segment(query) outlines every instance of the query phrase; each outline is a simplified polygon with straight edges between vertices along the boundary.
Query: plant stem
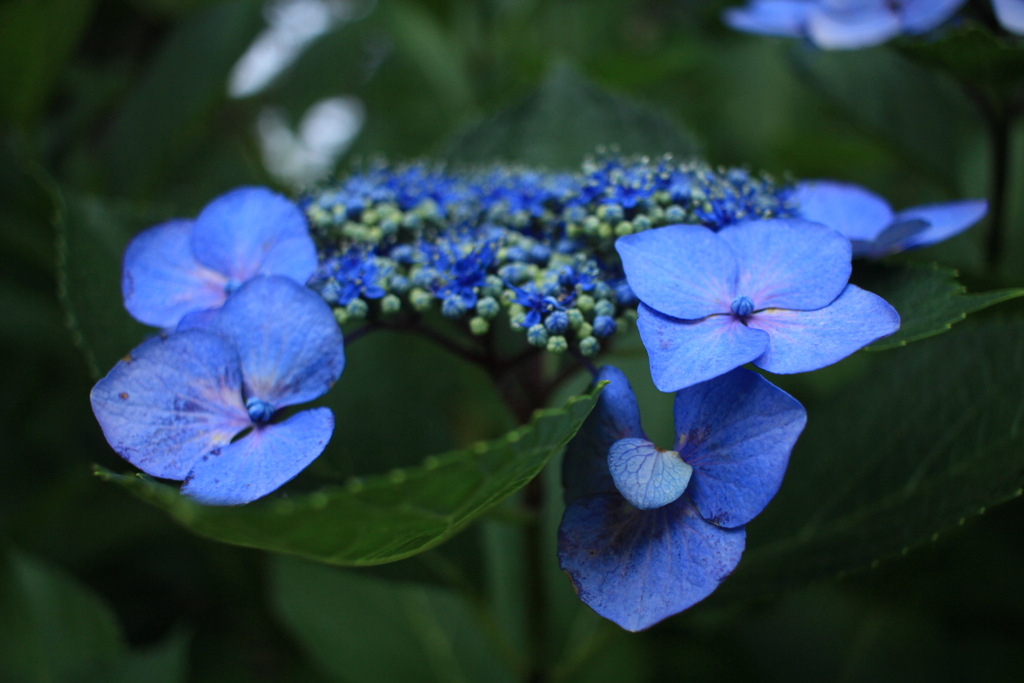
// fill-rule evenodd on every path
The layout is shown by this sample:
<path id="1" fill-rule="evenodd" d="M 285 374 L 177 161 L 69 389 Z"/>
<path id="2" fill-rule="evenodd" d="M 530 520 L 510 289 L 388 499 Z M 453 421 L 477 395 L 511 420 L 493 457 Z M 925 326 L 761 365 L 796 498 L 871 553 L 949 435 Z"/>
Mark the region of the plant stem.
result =
<path id="1" fill-rule="evenodd" d="M 544 579 L 545 558 L 542 553 L 543 539 L 543 528 L 541 521 L 544 493 L 542 476 L 537 476 L 526 486 L 524 500 L 524 508 L 535 516 L 534 521 L 526 529 L 526 601 L 529 656 L 530 663 L 526 679 L 527 683 L 543 683 L 548 680 L 545 652 L 546 644 L 547 621 Z"/>

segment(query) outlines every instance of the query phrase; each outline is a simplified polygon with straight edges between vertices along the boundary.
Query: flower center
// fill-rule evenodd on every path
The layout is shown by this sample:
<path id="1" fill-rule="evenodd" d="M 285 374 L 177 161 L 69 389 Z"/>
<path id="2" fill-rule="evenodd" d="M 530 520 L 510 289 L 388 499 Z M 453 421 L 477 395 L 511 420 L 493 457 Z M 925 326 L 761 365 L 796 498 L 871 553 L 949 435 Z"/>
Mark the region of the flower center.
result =
<path id="1" fill-rule="evenodd" d="M 730 307 L 732 312 L 737 316 L 743 318 L 748 316 L 754 311 L 754 305 L 752 300 L 746 296 L 739 296 L 732 301 Z"/>
<path id="2" fill-rule="evenodd" d="M 240 282 L 232 278 L 227 281 L 224 286 L 225 294 L 229 296 L 238 290 L 241 285 Z"/>
<path id="3" fill-rule="evenodd" d="M 264 423 L 269 421 L 274 412 L 274 407 L 269 403 L 254 397 L 248 399 L 246 403 L 246 408 L 250 418 L 255 423 Z"/>

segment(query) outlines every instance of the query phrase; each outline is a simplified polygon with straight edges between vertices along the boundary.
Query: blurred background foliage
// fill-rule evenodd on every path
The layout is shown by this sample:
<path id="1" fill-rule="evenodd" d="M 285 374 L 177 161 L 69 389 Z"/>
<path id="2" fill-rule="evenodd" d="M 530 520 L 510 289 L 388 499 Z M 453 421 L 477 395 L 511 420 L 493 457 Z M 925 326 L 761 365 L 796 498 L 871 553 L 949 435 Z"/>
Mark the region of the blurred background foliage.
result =
<path id="1" fill-rule="evenodd" d="M 290 192 L 381 154 L 396 160 L 425 157 L 472 163 L 503 159 L 570 169 L 597 143 L 617 143 L 624 153 L 700 153 L 710 161 L 805 178 L 825 177 L 862 183 L 900 206 L 989 194 L 990 148 L 983 109 L 934 66 L 941 56 L 907 45 L 825 55 L 798 44 L 730 33 L 719 23 L 719 0 L 5 0 L 0 6 L 0 340 L 6 360 L 0 379 L 0 441 L 5 467 L 0 496 L 0 681 L 489 681 L 521 678 L 526 640 L 539 638 L 554 681 L 737 680 L 1018 680 L 1024 665 L 1023 503 L 1018 499 L 973 517 L 962 510 L 982 493 L 994 501 L 1015 498 L 1022 483 L 1020 305 L 1010 302 L 910 349 L 856 356 L 829 370 L 779 382 L 806 403 L 812 420 L 779 499 L 748 531 L 768 552 L 750 552 L 731 583 L 705 603 L 640 635 L 625 634 L 581 606 L 555 565 L 553 532 L 560 513 L 557 467 L 544 471 L 547 623 L 527 627 L 521 598 L 529 550 L 509 508 L 492 515 L 435 551 L 371 571 L 348 571 L 215 543 L 189 534 L 157 510 L 92 477 L 90 464 L 127 470 L 105 443 L 86 401 L 91 383 L 142 334 L 119 309 L 116 264 L 130 234 L 170 215 L 192 215 L 215 195 L 240 184 L 269 184 Z M 351 349 L 348 368 L 331 399 L 340 420 L 331 448 L 309 476 L 330 478 L 381 472 L 506 431 L 511 422 L 484 376 L 421 341 L 395 336 Z M 1024 129 L 1011 129 L 1007 243 L 997 271 L 983 268 L 985 225 L 915 257 L 957 268 L 970 288 L 985 289 L 1024 284 Z M 669 441 L 669 403 L 650 386 L 641 349 L 628 339 L 611 359 L 631 372 L 651 435 Z M 952 441 L 961 456 L 935 471 L 909 472 L 921 489 L 902 488 L 921 442 Z M 858 470 L 874 480 L 872 537 L 856 520 L 866 501 L 840 485 Z M 991 82 L 1019 86 L 1019 49 Z M 844 462 L 841 451 L 852 442 L 871 458 Z M 553 401 L 556 405 L 587 383 L 580 375 Z M 801 491 L 804 481 L 834 481 L 835 489 Z M 107 317 L 75 313 L 102 310 L 95 292 L 107 292 Z M 817 523 L 841 531 L 820 537 L 808 531 Z M 973 418 L 967 431 L 942 429 Z M 91 256 L 67 263 L 69 249 Z M 806 583 L 840 573 L 842 581 Z"/>

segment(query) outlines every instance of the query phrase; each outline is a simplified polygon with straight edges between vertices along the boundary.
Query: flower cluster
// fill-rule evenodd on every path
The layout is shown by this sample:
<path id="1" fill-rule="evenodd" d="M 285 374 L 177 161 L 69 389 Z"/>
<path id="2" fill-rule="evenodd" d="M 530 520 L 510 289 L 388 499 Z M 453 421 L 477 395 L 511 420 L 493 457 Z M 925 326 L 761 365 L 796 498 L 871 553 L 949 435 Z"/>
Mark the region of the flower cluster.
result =
<path id="1" fill-rule="evenodd" d="M 745 7 L 727 9 L 723 16 L 725 23 L 735 30 L 761 34 L 788 37 L 805 37 L 821 49 L 858 49 L 881 44 L 901 34 L 917 35 L 929 32 L 944 24 L 966 4 L 967 0 L 751 0 Z M 992 8 L 1003 29 L 1024 36 L 1024 0 L 992 0 Z"/>
<path id="2" fill-rule="evenodd" d="M 568 505 L 559 532 L 559 559 L 585 603 L 629 630 L 642 629 L 703 599 L 735 568 L 744 547 L 744 525 L 763 509 L 780 485 L 788 458 L 807 416 L 799 403 L 741 365 L 750 363 L 774 373 L 804 372 L 830 365 L 898 328 L 899 316 L 884 300 L 849 283 L 853 255 L 875 257 L 944 240 L 982 218 L 987 205 L 971 200 L 893 212 L 884 200 L 856 186 L 823 180 L 782 186 L 765 176 L 665 158 L 587 160 L 578 173 L 551 173 L 517 167 L 495 167 L 454 173 L 422 164 L 374 167 L 304 196 L 299 206 L 264 188 L 240 188 L 213 200 L 194 220 L 175 220 L 152 227 L 128 244 L 121 273 L 125 307 L 134 317 L 164 331 L 130 352 L 91 391 L 93 410 L 113 450 L 150 475 L 183 482 L 181 493 L 205 504 L 243 504 L 273 492 L 317 458 L 332 435 L 335 417 L 324 407 L 283 415 L 283 409 L 318 398 L 338 379 L 346 362 L 340 323 L 436 311 L 482 336 L 500 314 L 534 346 L 593 357 L 606 339 L 636 320 L 657 388 L 675 393 L 677 440 L 673 451 L 658 450 L 644 435 L 633 393 L 621 371 L 606 366 L 596 378 L 608 383 L 593 414 L 566 450 L 564 477 Z"/>
<path id="3" fill-rule="evenodd" d="M 791 187 L 740 169 L 713 169 L 703 163 L 609 157 L 585 161 L 579 173 L 550 173 L 524 168 L 495 167 L 455 173 L 422 164 L 393 167 L 380 165 L 314 192 L 302 200 L 319 247 L 321 265 L 311 284 L 333 306 L 340 322 L 409 309 L 422 313 L 436 308 L 446 317 L 465 321 L 474 334 L 487 334 L 495 317 L 505 309 L 513 328 L 523 330 L 529 343 L 559 353 L 573 349 L 589 357 L 599 352 L 602 340 L 627 328 L 635 314 L 636 299 L 626 282 L 614 244 L 616 239 L 665 225 L 688 222 L 715 229 L 749 219 L 792 216 Z"/>

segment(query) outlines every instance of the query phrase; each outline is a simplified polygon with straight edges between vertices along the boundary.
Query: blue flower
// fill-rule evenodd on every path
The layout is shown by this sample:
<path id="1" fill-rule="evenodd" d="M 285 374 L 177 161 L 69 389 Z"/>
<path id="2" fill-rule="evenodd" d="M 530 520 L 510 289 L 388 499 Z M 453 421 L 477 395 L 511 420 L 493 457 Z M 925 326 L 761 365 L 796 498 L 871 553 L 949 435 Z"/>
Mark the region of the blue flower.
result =
<path id="1" fill-rule="evenodd" d="M 435 245 L 424 244 L 420 247 L 426 255 L 429 263 L 436 271 L 433 287 L 436 296 L 444 300 L 455 298 L 460 299 L 462 312 L 474 307 L 477 301 L 479 288 L 485 287 L 489 267 L 496 261 L 497 244 L 492 241 L 476 242 L 472 236 L 453 236 L 442 240 Z"/>
<path id="2" fill-rule="evenodd" d="M 546 287 L 538 288 L 536 284 L 532 281 L 521 287 L 506 283 L 509 288 L 514 294 L 514 301 L 525 309 L 525 318 L 521 326 L 528 329 L 540 323 L 543 317 L 552 311 L 564 310 L 565 306 L 570 304 L 574 295 L 570 294 L 560 300 L 555 287 Z"/>
<path id="3" fill-rule="evenodd" d="M 786 374 L 815 370 L 838 361 L 866 345 L 899 329 L 899 315 L 882 298 L 847 283 L 851 270 L 851 242 L 831 228 L 801 220 L 777 219 L 745 222 L 714 232 L 696 225 L 668 226 L 620 238 L 616 243 L 628 283 L 640 300 L 638 328 L 649 357 L 653 381 L 661 391 L 675 391 L 718 376 L 748 362 L 771 372 Z"/>
<path id="4" fill-rule="evenodd" d="M 947 22 L 968 0 L 751 0 L 745 7 L 726 10 L 722 19 L 733 29 L 746 32 L 788 37 L 805 37 L 822 49 L 857 49 L 881 44 L 901 34 L 918 35 L 932 30 Z M 1024 35 L 1024 0 L 992 0 L 993 8 L 998 19 L 1006 30 Z"/>
<path id="5" fill-rule="evenodd" d="M 615 367 L 603 367 L 596 379 L 608 381 L 593 412 L 567 447 L 563 467 L 566 507 L 558 532 L 558 555 L 561 568 L 568 574 L 581 600 L 601 615 L 630 631 L 640 631 L 695 604 L 713 592 L 738 564 L 745 544 L 744 525 L 761 512 L 779 488 L 793 447 L 806 422 L 806 412 L 797 401 L 756 374 L 742 368 L 676 393 L 674 407 L 677 441 L 672 451 L 659 450 L 643 434 L 637 402 L 626 377 Z"/>
<path id="6" fill-rule="evenodd" d="M 863 256 L 874 259 L 901 251 L 928 246 L 945 240 L 962 232 L 984 217 L 987 211 L 987 202 L 983 200 L 967 200 L 920 206 L 895 213 L 884 199 L 857 185 L 828 181 L 808 181 L 798 184 L 793 196 L 800 217 L 826 225 L 840 232 L 851 240 L 854 256 Z"/>
<path id="7" fill-rule="evenodd" d="M 129 243 L 124 256 L 121 285 L 126 309 L 139 321 L 156 327 L 174 328 L 185 315 L 219 308 L 234 290 L 256 275 L 282 275 L 304 285 L 317 270 L 317 255 L 304 215 L 290 200 L 265 188 L 243 187 L 224 194 L 210 202 L 194 220 L 173 219 L 142 232 Z"/>
<path id="8" fill-rule="evenodd" d="M 327 280 L 322 289 L 322 296 L 329 302 L 344 306 L 357 298 L 380 299 L 387 293 L 381 284 L 390 274 L 385 268 L 381 268 L 378 257 L 368 250 L 355 246 L 343 254 L 327 261 L 322 269 L 326 275 Z"/>
<path id="9" fill-rule="evenodd" d="M 333 432 L 334 416 L 328 408 L 307 409 L 279 422 L 272 419 L 280 409 L 321 397 L 338 378 L 344 366 L 343 338 L 331 310 L 313 291 L 286 278 L 275 276 L 250 279 L 200 328 L 188 328 L 144 342 L 121 361 L 91 390 L 91 405 L 107 441 L 119 455 L 151 476 L 185 482 L 180 492 L 202 503 L 217 505 L 245 504 L 273 491 L 297 475 L 323 451 Z"/>

